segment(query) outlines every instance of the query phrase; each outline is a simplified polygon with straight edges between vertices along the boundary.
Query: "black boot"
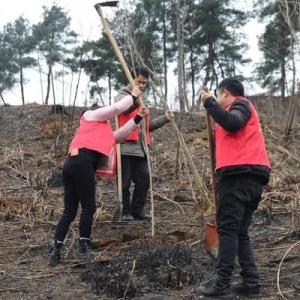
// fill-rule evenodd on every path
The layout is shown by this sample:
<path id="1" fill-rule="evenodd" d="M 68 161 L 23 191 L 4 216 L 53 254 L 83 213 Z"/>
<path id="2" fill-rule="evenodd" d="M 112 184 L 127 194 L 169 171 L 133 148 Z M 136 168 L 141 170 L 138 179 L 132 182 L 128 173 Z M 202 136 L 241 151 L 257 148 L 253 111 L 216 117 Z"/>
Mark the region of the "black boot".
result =
<path id="1" fill-rule="evenodd" d="M 85 238 L 81 238 L 80 237 L 79 242 L 78 256 L 80 260 L 86 260 L 97 255 L 99 253 L 92 249 L 92 247 L 90 239 Z"/>
<path id="2" fill-rule="evenodd" d="M 220 299 L 224 299 L 228 300 L 233 299 L 233 296 L 231 292 L 230 287 L 218 285 L 214 279 L 206 282 L 201 285 L 195 290 L 196 294 L 208 297 L 209 298 Z"/>
<path id="3" fill-rule="evenodd" d="M 53 244 L 50 252 L 50 256 L 48 264 L 50 266 L 56 266 L 60 260 L 61 256 L 60 254 L 61 248 L 63 243 L 56 240 L 55 240 Z"/>
<path id="4" fill-rule="evenodd" d="M 239 295 L 250 298 L 259 298 L 261 297 L 260 286 L 257 284 L 247 285 L 249 284 L 243 283 L 237 283 L 232 285 L 232 292 L 238 295 Z"/>
<path id="5" fill-rule="evenodd" d="M 128 222 L 130 222 L 135 221 L 134 217 L 130 214 L 122 214 L 121 221 Z"/>
<path id="6" fill-rule="evenodd" d="M 141 220 L 139 221 L 147 220 L 151 220 L 151 216 L 144 212 L 136 213 L 133 212 L 132 215 L 135 220 Z"/>

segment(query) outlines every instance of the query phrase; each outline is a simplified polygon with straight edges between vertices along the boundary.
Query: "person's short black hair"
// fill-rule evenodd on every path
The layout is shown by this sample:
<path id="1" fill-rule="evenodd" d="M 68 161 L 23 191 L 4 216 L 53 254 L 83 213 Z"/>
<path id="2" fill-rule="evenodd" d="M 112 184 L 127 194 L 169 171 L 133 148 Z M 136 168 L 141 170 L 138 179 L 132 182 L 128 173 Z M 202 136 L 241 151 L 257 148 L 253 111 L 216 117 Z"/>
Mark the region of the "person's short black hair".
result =
<path id="1" fill-rule="evenodd" d="M 103 106 L 98 105 L 98 103 L 96 102 L 92 104 L 88 110 L 95 110 L 102 107 Z M 80 117 L 84 114 L 87 110 L 85 110 L 81 112 Z"/>
<path id="2" fill-rule="evenodd" d="M 219 84 L 217 88 L 219 90 L 225 89 L 229 91 L 233 96 L 240 96 L 244 97 L 244 87 L 242 83 L 238 80 L 234 78 L 224 78 Z"/>
<path id="3" fill-rule="evenodd" d="M 139 68 L 135 68 L 134 71 L 131 72 L 131 74 L 133 78 L 137 78 L 140 75 L 148 79 L 149 77 L 149 70 L 148 72 L 147 68 L 143 67 L 137 67 Z"/>

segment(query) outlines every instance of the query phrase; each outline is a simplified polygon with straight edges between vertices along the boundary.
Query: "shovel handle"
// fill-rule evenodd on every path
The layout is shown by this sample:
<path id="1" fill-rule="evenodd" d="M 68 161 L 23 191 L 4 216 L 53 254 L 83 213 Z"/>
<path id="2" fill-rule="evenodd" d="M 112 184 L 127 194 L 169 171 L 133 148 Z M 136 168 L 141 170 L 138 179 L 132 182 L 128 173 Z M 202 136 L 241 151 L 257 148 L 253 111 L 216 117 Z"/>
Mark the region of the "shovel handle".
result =
<path id="1" fill-rule="evenodd" d="M 117 189 L 118 201 L 115 210 L 112 220 L 115 222 L 119 221 L 121 218 L 123 208 L 122 197 L 123 199 L 122 186 L 122 172 L 121 153 L 121 147 L 119 143 L 117 144 L 116 145 L 117 165 Z M 115 118 L 115 126 L 116 130 L 119 129 L 119 120 L 117 115 Z M 114 97 L 114 102 L 116 102 L 116 97 Z"/>
<path id="2" fill-rule="evenodd" d="M 213 136 L 212 131 L 211 118 L 207 111 L 206 112 L 206 120 L 208 135 L 209 149 L 210 161 L 210 165 L 211 177 L 213 181 L 215 169 L 214 159 L 215 161 L 214 153 L 214 149 Z M 214 199 L 215 209 L 216 211 L 217 203 L 217 193 L 214 187 L 213 190 L 213 195 Z"/>

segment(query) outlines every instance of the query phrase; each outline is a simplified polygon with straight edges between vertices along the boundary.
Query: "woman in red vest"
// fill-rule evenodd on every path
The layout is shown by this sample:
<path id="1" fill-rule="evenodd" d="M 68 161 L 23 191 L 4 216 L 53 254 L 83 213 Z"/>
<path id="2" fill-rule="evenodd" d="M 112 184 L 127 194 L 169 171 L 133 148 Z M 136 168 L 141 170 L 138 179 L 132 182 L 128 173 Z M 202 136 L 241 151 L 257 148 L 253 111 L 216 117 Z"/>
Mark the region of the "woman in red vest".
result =
<path id="1" fill-rule="evenodd" d="M 79 227 L 80 234 L 79 243 L 79 249 L 78 253 L 80 258 L 84 259 L 92 252 L 90 239 L 93 217 L 96 210 L 95 195 L 95 174 L 100 162 L 107 162 L 115 143 L 119 143 L 124 140 L 127 136 L 137 129 L 139 123 L 148 113 L 147 107 L 142 107 L 138 113 L 123 126 L 114 132 L 112 130 L 108 120 L 118 115 L 133 105 L 137 105 L 137 100 L 141 93 L 137 86 L 132 91 L 131 95 L 126 96 L 120 101 L 110 106 L 84 112 L 81 117 L 79 126 L 69 148 L 69 155 L 63 167 L 64 195 L 64 211 L 57 225 L 54 240 L 53 247 L 49 261 L 49 265 L 54 266 L 59 262 L 61 248 L 68 231 L 70 225 L 76 216 L 79 204 L 80 202 L 82 211 L 80 216 Z"/>
<path id="2" fill-rule="evenodd" d="M 262 185 L 266 185 L 269 181 L 271 167 L 267 153 L 259 119 L 252 103 L 244 97 L 244 88 L 241 82 L 232 78 L 226 78 L 220 82 L 217 91 L 217 100 L 210 94 L 203 90 L 200 95 L 205 108 L 212 117 L 216 123 L 215 134 L 215 154 L 216 166 L 215 177 L 218 194 L 217 213 L 217 227 L 219 238 L 218 258 L 216 268 L 216 276 L 196 289 L 198 294 L 219 299 L 232 299 L 232 292 L 247 297 L 260 297 L 259 274 L 255 261 L 252 245 L 249 238 L 248 230 L 252 220 L 252 215 L 257 208 L 261 199 Z M 236 255 L 242 270 L 240 274 L 243 280 L 241 283 L 237 283 L 231 286 L 231 281 Z"/>

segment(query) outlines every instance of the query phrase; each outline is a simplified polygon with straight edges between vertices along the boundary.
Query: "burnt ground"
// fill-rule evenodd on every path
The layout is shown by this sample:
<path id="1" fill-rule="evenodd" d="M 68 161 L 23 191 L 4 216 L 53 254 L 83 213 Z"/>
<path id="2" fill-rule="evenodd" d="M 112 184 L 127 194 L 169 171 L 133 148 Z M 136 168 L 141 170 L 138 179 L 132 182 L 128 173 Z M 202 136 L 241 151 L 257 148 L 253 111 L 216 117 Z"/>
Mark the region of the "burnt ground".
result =
<path id="1" fill-rule="evenodd" d="M 209 279 L 213 276 L 214 265 L 204 249 L 203 241 L 206 222 L 214 220 L 211 207 L 202 213 L 195 203 L 187 171 L 181 150 L 179 156 L 179 162 L 176 169 L 177 140 L 175 132 L 169 124 L 153 133 L 153 145 L 151 153 L 155 215 L 155 237 L 151 236 L 151 222 L 135 222 L 129 225 L 111 222 L 117 197 L 115 179 L 98 178 L 97 210 L 93 228 L 93 244 L 99 248 L 97 263 L 89 262 L 86 266 L 78 261 L 76 255 L 78 232 L 78 218 L 73 224 L 68 234 L 61 264 L 53 269 L 47 265 L 49 248 L 56 224 L 62 211 L 63 190 L 61 183 L 60 171 L 65 158 L 67 146 L 78 123 L 78 118 L 81 108 L 76 108 L 74 122 L 70 116 L 51 115 L 51 107 L 30 104 L 25 106 L 0 107 L 0 295 L 0 299 L 63 299 L 201 299 L 193 294 L 193 289 L 202 281 Z M 265 189 L 260 207 L 254 217 L 251 233 L 261 274 L 263 299 L 299 299 L 300 289 L 299 238 L 299 160 L 298 156 L 300 144 L 296 125 L 288 140 L 283 140 L 285 123 L 264 114 L 262 121 L 271 160 L 274 167 L 270 183 Z M 204 116 L 200 114 L 187 114 L 182 117 L 182 131 L 195 165 L 211 195 L 209 183 L 209 158 Z M 197 204 L 201 202 L 203 195 L 195 186 L 195 181 L 193 187 Z M 235 280 L 239 280 L 238 266 L 235 272 Z M 150 210 L 150 200 L 147 206 Z M 155 111 L 154 116 L 160 113 Z"/>

